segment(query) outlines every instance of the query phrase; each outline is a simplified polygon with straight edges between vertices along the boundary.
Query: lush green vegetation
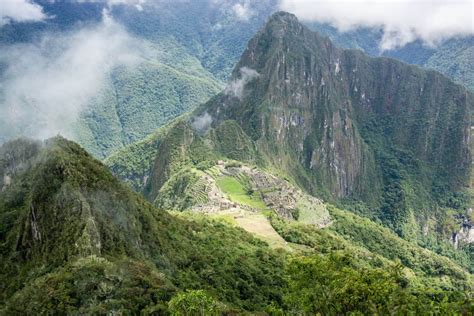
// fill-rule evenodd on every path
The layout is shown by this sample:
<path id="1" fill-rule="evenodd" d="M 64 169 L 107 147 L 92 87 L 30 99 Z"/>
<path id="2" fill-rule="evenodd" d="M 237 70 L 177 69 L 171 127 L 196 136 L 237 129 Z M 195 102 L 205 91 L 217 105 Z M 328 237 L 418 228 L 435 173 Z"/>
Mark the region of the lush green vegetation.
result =
<path id="1" fill-rule="evenodd" d="M 105 159 L 104 162 L 111 170 L 114 174 L 127 183 L 136 191 L 140 191 L 146 183 L 146 179 L 155 159 L 159 145 L 163 136 L 163 132 L 167 127 L 162 127 L 144 139 L 129 145 L 118 151 Z"/>
<path id="2" fill-rule="evenodd" d="M 384 51 L 380 51 L 380 44 L 383 34 L 382 30 L 366 28 L 360 28 L 346 32 L 340 32 L 335 28 L 327 24 L 319 23 L 308 23 L 309 28 L 329 37 L 336 45 L 346 48 L 363 50 L 366 54 L 373 56 L 379 56 L 381 55 L 397 59 L 408 63 L 417 65 L 436 70 L 453 80 L 465 86 L 472 91 L 474 91 L 474 69 L 471 62 L 474 45 L 474 37 L 470 36 L 450 39 L 436 45 L 436 47 L 429 47 L 420 41 L 416 41 L 399 48 Z"/>
<path id="3" fill-rule="evenodd" d="M 463 279 L 466 275 L 464 271 L 458 265 L 444 257 L 423 249 L 407 241 L 400 238 L 388 229 L 369 220 L 350 213 L 339 210 L 334 208 L 330 208 L 330 212 L 334 219 L 334 223 L 330 228 L 345 238 L 350 239 L 353 243 L 366 248 L 372 252 L 379 254 L 391 260 L 400 260 L 404 265 L 417 272 L 432 276 L 447 275 L 455 276 Z M 448 287 L 451 285 L 442 285 Z"/>
<path id="4" fill-rule="evenodd" d="M 473 96 L 462 87 L 451 82 L 439 74 L 385 58 L 371 59 L 356 51 L 342 51 L 317 35 L 303 28 L 293 16 L 279 12 L 250 42 L 232 78 L 238 81 L 240 66 L 255 68 L 260 75 L 248 84 L 242 100 L 222 92 L 195 111 L 190 118 L 206 113 L 212 117 L 212 125 L 208 131 L 196 131 L 186 119 L 179 120 L 162 131 L 147 185 L 144 191 L 149 200 L 154 201 L 162 194 L 168 202 L 161 206 L 172 207 L 172 192 L 189 192 L 176 199 L 179 209 L 196 201 L 184 185 L 193 185 L 193 179 L 180 170 L 205 170 L 222 158 L 246 161 L 287 179 L 305 190 L 373 221 L 355 225 L 348 218 L 338 219 L 345 225 L 334 224 L 348 238 L 354 238 L 359 244 L 392 260 L 397 258 L 418 273 L 457 275 L 461 269 L 472 267 L 471 257 L 464 246 L 457 252 L 450 243 L 452 233 L 458 231 L 462 219 L 468 217 L 469 193 L 465 191 L 470 179 L 471 166 L 468 145 L 464 142 L 469 126 Z M 251 204 L 244 180 L 221 178 L 221 187 L 236 201 Z M 293 91 L 300 91 L 311 73 L 315 82 L 326 82 L 317 86 L 314 99 L 295 99 Z M 288 63 L 299 65 L 289 72 L 290 82 L 280 82 L 275 72 L 281 62 L 283 52 Z M 381 236 L 393 231 L 408 242 L 403 244 L 390 237 L 397 254 L 390 256 Z M 335 67 L 331 56 L 339 56 L 341 71 L 335 76 L 317 73 L 318 66 Z M 418 253 L 416 244 L 433 250 L 442 256 Z M 120 175 L 123 169 L 136 170 L 132 159 L 132 164 L 112 170 Z M 453 288 L 456 284 L 439 282 L 436 286 Z M 294 214 L 309 216 L 302 209 Z M 286 85 L 290 87 L 282 92 L 280 85 Z M 284 41 L 275 40 L 275 36 L 283 36 Z M 301 60 L 313 60 L 301 66 Z M 392 230 L 382 230 L 380 223 Z M 169 187 L 163 187 L 173 177 Z M 361 230 L 349 230 L 353 225 Z"/>
<path id="5" fill-rule="evenodd" d="M 42 145 L 23 140 L 6 144 L 0 150 L 0 314 L 66 313 L 71 314 L 133 313 L 182 315 L 258 313 L 283 314 L 473 314 L 472 246 L 464 244 L 458 252 L 443 240 L 459 227 L 458 217 L 467 216 L 470 195 L 464 192 L 471 166 L 463 141 L 472 103 L 472 95 L 438 75 L 386 59 L 370 60 L 358 52 L 338 50 L 326 40 L 311 34 L 286 14 L 279 13 L 251 43 L 231 78 L 237 81 L 242 65 L 257 69 L 260 79 L 250 82 L 242 100 L 222 93 L 194 113 L 210 112 L 213 124 L 209 131 L 195 131 L 187 116 L 179 118 L 143 140 L 122 149 L 106 160 L 112 171 L 155 204 L 156 208 L 121 183 L 77 145 L 57 137 Z M 155 32 L 152 15 L 143 20 L 118 8 L 115 13 L 130 29 L 169 51 L 135 69 L 116 69 L 102 96 L 76 127 L 82 141 L 98 156 L 103 156 L 165 124 L 219 89 L 229 67 L 229 60 L 221 60 L 219 50 L 238 55 L 240 42 L 223 35 L 194 41 L 200 30 L 192 20 L 207 6 L 195 2 L 184 23 L 174 23 L 173 5 L 164 4 L 163 24 L 173 28 Z M 292 216 L 297 221 L 286 221 L 267 210 L 272 226 L 292 252 L 270 249 L 266 243 L 231 225 L 235 219 L 216 221 L 196 215 L 170 214 L 164 210 L 184 210 L 207 199 L 201 176 L 223 158 L 246 162 L 273 170 L 308 191 L 338 203 L 341 208 L 329 208 L 332 222 L 322 230 L 298 221 L 312 218 L 303 202 Z M 231 200 L 263 211 L 266 207 L 245 176 L 223 176 L 215 174 L 217 185 Z M 335 76 L 317 72 L 319 68 L 332 70 L 336 62 Z M 315 90 L 297 90 L 315 80 Z M 231 22 L 222 28 L 235 27 L 237 33 L 243 31 Z M 277 68 L 285 62 L 295 67 Z M 438 255 L 416 244 L 436 250 Z"/>
<path id="6" fill-rule="evenodd" d="M 233 159 L 237 161 L 247 162 L 255 164 L 260 164 L 264 163 L 254 143 L 242 129 L 236 121 L 232 120 L 221 122 L 216 128 L 209 131 L 208 138 L 213 142 L 216 151 L 217 151 L 223 156 L 229 159 Z"/>
<path id="7" fill-rule="evenodd" d="M 349 311 L 336 309 L 351 306 L 360 294 L 364 299 L 359 299 L 358 304 L 370 303 L 365 308 L 369 310 L 373 308 L 375 313 L 387 313 L 384 309 L 400 308 L 418 312 L 423 314 L 422 310 L 417 309 L 415 302 L 427 301 L 436 296 L 436 309 L 447 310 L 451 308 L 466 312 L 473 308 L 472 299 L 469 295 L 474 285 L 472 276 L 454 263 L 442 257 L 402 240 L 387 229 L 347 212 L 331 209 L 331 215 L 335 216 L 334 224 L 324 229 L 316 230 L 312 226 L 294 222 L 285 221 L 274 216 L 270 217 L 272 225 L 285 240 L 297 246 L 305 254 L 289 264 L 289 275 L 296 275 L 295 279 L 290 279 L 289 284 L 295 287 L 293 296 L 285 297 L 295 304 L 296 311 L 310 313 L 311 309 L 324 313 L 345 313 Z M 349 299 L 343 304 L 324 304 L 323 301 L 343 301 Z M 340 217 L 349 217 L 351 221 L 343 221 Z M 452 305 L 448 302 L 453 299 L 459 303 Z M 366 242 L 361 242 L 361 238 L 365 238 Z M 341 226 L 347 227 L 341 231 Z M 307 309 L 301 310 L 302 305 Z"/>
<path id="8" fill-rule="evenodd" d="M 272 215 L 272 224 L 281 236 L 294 246 L 292 254 L 270 249 L 266 243 L 231 225 L 199 216 L 173 215 L 156 209 L 114 178 L 100 163 L 75 144 L 56 137 L 42 147 L 23 141 L 8 144 L 0 149 L 3 175 L 7 171 L 13 175 L 12 182 L 0 193 L 1 253 L 2 314 L 46 313 L 52 310 L 62 313 L 94 313 L 131 311 L 145 313 L 198 314 L 200 310 L 212 313 L 268 312 L 273 314 L 292 313 L 343 313 L 372 311 L 381 314 L 395 309 L 410 312 L 426 311 L 441 312 L 449 310 L 467 314 L 472 308 L 472 298 L 468 296 L 472 288 L 472 277 L 456 264 L 402 240 L 387 229 L 368 220 L 337 209 L 330 210 L 335 222 L 328 228 L 319 230 L 313 226 L 284 221 Z M 231 181 L 226 176 L 221 183 L 233 197 L 251 196 L 244 178 Z M 201 172 L 197 169 L 189 169 L 183 176 Z"/>
<path id="9" fill-rule="evenodd" d="M 334 222 L 328 227 L 317 231 L 310 225 L 287 222 L 272 217 L 271 222 L 273 226 L 282 237 L 289 242 L 307 246 L 319 253 L 350 252 L 358 260 L 358 264 L 363 267 L 388 267 L 392 263 L 399 262 L 411 271 L 408 275 L 417 276 L 412 280 L 416 286 L 421 284 L 438 289 L 448 289 L 471 288 L 473 284 L 472 276 L 456 263 L 448 259 L 401 239 L 388 229 L 369 220 L 357 216 L 348 212 L 331 208 L 331 214 L 334 218 Z"/>
<path id="10" fill-rule="evenodd" d="M 132 69 L 115 69 L 94 99 L 90 101 L 88 108 L 72 129 L 76 140 L 97 157 L 104 158 L 119 149 L 146 136 L 159 127 L 185 112 L 193 108 L 221 90 L 249 40 L 259 29 L 276 7 L 277 0 L 266 0 L 253 4 L 253 15 L 247 20 L 240 20 L 232 8 L 236 1 L 217 2 L 207 0 L 197 2 L 144 4 L 145 10 L 139 11 L 130 6 L 114 6 L 110 11 L 111 16 L 129 32 L 145 43 L 149 51 L 144 61 Z M 0 43 L 7 45 L 33 42 L 45 34 L 66 34 L 82 26 L 100 22 L 105 3 L 52 2 L 37 0 L 50 18 L 42 22 L 28 23 L 10 23 L 0 27 Z M 469 58 L 472 54 L 472 37 L 445 41 L 436 49 L 426 47 L 418 42 L 397 50 L 384 52 L 385 55 L 438 70 L 472 90 L 473 71 Z M 363 29 L 342 33 L 327 24 L 309 23 L 309 27 L 330 38 L 341 47 L 360 49 L 373 56 L 380 56 L 379 45 L 383 33 L 379 30 Z M 4 140 L 23 132 L 22 127 L 14 131 L 7 129 L 0 130 Z"/>
<path id="11" fill-rule="evenodd" d="M 184 315 L 206 315 L 215 316 L 220 315 L 224 308 L 217 303 L 213 298 L 201 290 L 195 290 L 193 291 L 189 291 L 177 294 L 169 303 L 169 307 L 171 315 L 179 316 Z"/>
<path id="12" fill-rule="evenodd" d="M 175 60 L 171 60 L 167 65 L 154 60 L 145 61 L 138 67 L 131 69 L 118 69 L 111 76 L 110 83 L 89 107 L 75 127 L 76 139 L 95 156 L 102 158 L 109 155 L 123 146 L 142 139 L 166 123 L 203 102 L 222 89 L 222 84 L 214 79 L 200 64 L 198 60 L 189 56 L 182 56 L 182 52 L 176 51 Z M 173 51 L 174 43 L 167 43 L 167 49 Z M 177 60 L 187 66 L 180 66 Z M 164 49 L 156 46 L 154 49 L 159 50 Z"/>
<path id="13" fill-rule="evenodd" d="M 176 3 L 144 3 L 145 11 L 138 10 L 133 6 L 114 5 L 108 9 L 110 16 L 128 32 L 142 43 L 145 51 L 139 63 L 130 68 L 119 67 L 106 75 L 107 80 L 98 87 L 99 93 L 85 105 L 86 109 L 69 134 L 95 156 L 101 158 L 108 156 L 117 150 L 152 133 L 155 129 L 202 103 L 220 91 L 249 39 L 261 26 L 273 8 L 273 0 L 260 1 L 254 4 L 254 10 L 259 13 L 244 22 L 235 15 L 230 2 L 219 3 L 207 1 Z M 107 4 L 102 2 L 92 3 L 81 3 L 66 1 L 54 2 L 37 0 L 50 18 L 38 23 L 8 23 L 0 28 L 0 43 L 7 45 L 34 42 L 44 36 L 63 36 L 83 27 L 99 23 Z M 3 141 L 25 131 L 20 127 L 14 131 L 0 128 Z M 4 67 L 2 59 L 0 69 Z"/>
<path id="14" fill-rule="evenodd" d="M 465 37 L 467 38 L 452 39 L 443 43 L 443 45 L 436 50 L 423 65 L 423 66 L 437 70 L 444 74 L 455 81 L 464 85 L 472 91 L 474 91 L 474 65 L 470 61 L 474 53 L 474 37 Z"/>
<path id="15" fill-rule="evenodd" d="M 237 179 L 236 177 L 226 176 L 222 176 L 217 179 L 216 183 L 223 192 L 229 196 L 230 200 L 245 205 L 262 210 L 267 208 L 265 204 L 260 197 L 258 192 L 253 191 L 248 179 Z"/>
<path id="16" fill-rule="evenodd" d="M 466 217 L 469 206 L 468 197 L 464 192 L 470 181 L 471 161 L 469 144 L 465 140 L 470 130 L 471 110 L 474 105 L 474 96 L 461 86 L 455 84 L 439 74 L 386 58 L 369 58 L 358 51 L 338 49 L 325 39 L 303 27 L 294 16 L 278 12 L 251 41 L 236 69 L 245 66 L 256 70 L 260 75 L 246 86 L 246 94 L 241 100 L 222 93 L 197 110 L 198 114 L 204 111 L 216 115 L 214 125 L 227 124 L 231 120 L 238 123 L 246 135 L 253 140 L 264 163 L 257 161 L 258 165 L 280 171 L 310 193 L 336 203 L 346 199 L 350 207 L 362 200 L 357 212 L 374 220 L 381 221 L 402 237 L 448 254 L 443 250 L 452 233 L 446 233 L 454 224 L 447 219 L 436 223 L 436 219 L 458 218 L 457 225 L 461 224 L 460 218 Z M 285 57 L 285 62 L 296 67 L 286 71 L 287 80 L 281 77 L 282 53 Z M 335 76 L 317 72 L 321 67 L 334 70 Z M 309 79 L 320 84 L 316 87 L 306 87 Z M 306 93 L 313 94 L 311 98 L 295 97 L 298 93 L 302 95 Z M 233 78 L 237 80 L 241 75 L 236 71 Z M 282 91 L 281 85 L 288 86 Z"/>
<path id="17" fill-rule="evenodd" d="M 57 314 L 102 314 L 111 312 L 122 313 L 141 310 L 146 313 L 158 312 L 167 312 L 167 307 L 166 303 L 178 289 L 170 282 L 150 263 L 125 259 L 110 261 L 102 257 L 91 256 L 83 258 L 68 264 L 64 267 L 31 281 L 28 285 L 11 297 L 2 312 L 8 314 L 48 314 L 53 312 Z"/>
<path id="18" fill-rule="evenodd" d="M 413 294 L 406 285 L 404 279 L 401 275 L 401 266 L 394 265 L 390 270 L 382 269 L 355 269 L 352 257 L 347 255 L 331 254 L 327 256 L 311 256 L 291 261 L 287 271 L 289 280 L 288 293 L 285 297 L 285 302 L 292 314 L 320 314 L 324 315 L 347 314 L 355 313 L 380 315 L 393 314 L 427 314 L 470 314 L 473 310 L 473 303 L 461 293 L 454 294 L 454 298 L 450 298 L 448 293 L 425 293 Z"/>
<path id="19" fill-rule="evenodd" d="M 137 311 L 146 308 L 163 308 L 176 289 L 202 289 L 220 301 L 235 309 L 261 310 L 274 301 L 281 301 L 280 289 L 283 283 L 283 256 L 270 250 L 266 245 L 241 230 L 228 227 L 222 223 L 201 219 L 190 221 L 174 217 L 165 212 L 157 210 L 116 180 L 98 161 L 94 160 L 76 145 L 61 139 L 55 139 L 35 158 L 33 167 L 15 177 L 11 186 L 0 194 L 0 209 L 3 241 L 1 249 L 2 304 L 10 312 L 46 311 L 51 308 L 69 312 L 76 311 L 92 312 L 105 309 L 120 310 L 128 309 Z M 29 299 L 32 304 L 17 304 Z M 82 280 L 80 287 L 76 280 Z M 128 257 L 131 261 L 121 261 Z M 44 296 L 45 291 L 52 295 Z"/>
<path id="20" fill-rule="evenodd" d="M 206 188 L 202 188 L 205 184 L 201 183 L 200 175 L 203 173 L 198 170 L 187 167 L 173 174 L 169 180 L 164 184 L 154 202 L 155 206 L 161 209 L 168 210 L 177 210 L 182 211 L 190 208 L 194 205 L 207 202 L 207 196 L 204 190 Z"/>

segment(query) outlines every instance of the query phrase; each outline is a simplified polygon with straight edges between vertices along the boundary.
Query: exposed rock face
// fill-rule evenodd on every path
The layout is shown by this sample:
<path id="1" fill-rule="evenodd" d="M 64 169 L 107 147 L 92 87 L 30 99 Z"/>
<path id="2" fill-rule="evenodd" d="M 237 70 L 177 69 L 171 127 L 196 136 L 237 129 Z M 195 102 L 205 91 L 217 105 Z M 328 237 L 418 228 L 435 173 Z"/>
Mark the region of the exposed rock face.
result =
<path id="1" fill-rule="evenodd" d="M 472 162 L 470 130 L 474 96 L 463 87 L 452 82 L 437 72 L 428 71 L 387 58 L 370 58 L 358 51 L 337 49 L 330 41 L 307 29 L 291 14 L 280 12 L 273 15 L 267 24 L 249 43 L 240 61 L 235 68 L 229 85 L 241 84 L 238 96 L 226 90 L 198 109 L 195 116 L 205 112 L 212 116 L 214 129 L 229 120 L 235 120 L 253 141 L 264 160 L 278 170 L 284 170 L 302 187 L 311 193 L 332 199 L 351 198 L 363 201 L 380 210 L 382 219 L 395 224 L 395 230 L 401 234 L 409 226 L 408 219 L 412 214 L 428 211 L 435 201 L 432 195 L 436 187 L 442 186 L 444 191 L 454 192 L 465 188 L 469 182 Z"/>
<path id="2" fill-rule="evenodd" d="M 459 246 L 467 244 L 474 243 L 474 226 L 469 223 L 464 223 L 461 229 L 457 232 L 453 233 L 452 240 L 453 245 L 456 250 Z"/>
<path id="3" fill-rule="evenodd" d="M 191 124 L 181 121 L 174 124 L 163 137 L 144 193 L 153 202 L 166 181 L 180 170 L 181 165 L 196 164 L 200 161 L 215 161 L 224 157 L 279 171 L 291 178 L 307 193 L 332 201 L 362 200 L 364 210 L 377 217 L 402 236 L 409 238 L 428 234 L 426 219 L 431 218 L 441 195 L 455 194 L 467 187 L 470 181 L 472 160 L 472 141 L 471 132 L 474 96 L 463 87 L 452 82 L 437 72 L 428 71 L 387 58 L 369 58 L 359 51 L 338 49 L 328 40 L 302 26 L 293 15 L 280 12 L 273 15 L 265 26 L 250 42 L 234 70 L 227 89 L 193 112 L 194 118 L 207 117 L 212 123 L 208 132 L 203 134 L 194 131 Z M 282 197 L 281 205 L 293 205 L 292 199 Z M 281 215 L 285 216 L 286 209 L 280 208 Z"/>
<path id="4" fill-rule="evenodd" d="M 10 175 L 4 175 L 3 178 L 2 190 L 0 191 L 4 191 L 7 187 L 11 185 L 11 182 L 12 180 Z"/>
<path id="5" fill-rule="evenodd" d="M 36 155 L 40 147 L 39 142 L 30 141 L 23 139 L 19 139 L 5 143 L 0 149 L 0 184 L 1 192 L 5 191 L 10 186 L 15 175 L 28 168 L 30 158 Z"/>

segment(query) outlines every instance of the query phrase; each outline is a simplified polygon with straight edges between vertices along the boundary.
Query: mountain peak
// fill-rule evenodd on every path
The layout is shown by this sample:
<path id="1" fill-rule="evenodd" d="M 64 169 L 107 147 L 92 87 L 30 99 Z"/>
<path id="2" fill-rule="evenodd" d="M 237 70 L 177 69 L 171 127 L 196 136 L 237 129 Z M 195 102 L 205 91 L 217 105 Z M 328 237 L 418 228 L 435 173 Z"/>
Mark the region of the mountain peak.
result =
<path id="1" fill-rule="evenodd" d="M 281 38 L 288 34 L 300 34 L 306 28 L 301 24 L 296 16 L 290 13 L 281 11 L 275 13 L 270 17 L 265 25 L 262 30 L 262 33 L 271 32 L 273 36 L 278 37 L 276 38 Z"/>
<path id="2" fill-rule="evenodd" d="M 251 41 L 234 70 L 228 89 L 199 110 L 207 112 L 213 119 L 213 127 L 226 120 L 236 120 L 246 134 L 256 141 L 268 157 L 285 157 L 270 162 L 282 170 L 290 170 L 310 192 L 338 198 L 354 197 L 375 204 L 384 199 L 384 183 L 388 183 L 389 172 L 380 168 L 388 168 L 379 153 L 386 152 L 397 162 L 401 151 L 410 153 L 410 159 L 422 161 L 430 167 L 430 171 L 454 191 L 466 183 L 471 159 L 467 142 L 470 125 L 469 109 L 473 103 L 472 95 L 467 96 L 464 88 L 456 85 L 437 73 L 430 72 L 386 58 L 370 58 L 357 51 L 339 49 L 330 41 L 302 25 L 294 15 L 284 12 L 277 12 Z M 422 195 L 431 183 L 416 187 Z M 438 120 L 433 118 L 433 113 L 442 113 L 446 119 Z M 388 122 L 385 126 L 372 125 L 373 120 Z M 409 167 L 396 165 L 401 175 Z M 446 165 L 457 172 L 446 173 Z M 456 138 L 456 143 L 444 141 Z M 451 152 L 460 152 L 456 157 Z M 401 124 L 405 128 L 395 128 Z M 374 185 L 379 191 L 374 193 Z"/>
<path id="3" fill-rule="evenodd" d="M 273 21 L 289 23 L 299 23 L 299 21 L 297 17 L 294 14 L 283 11 L 277 11 L 271 15 L 268 21 Z"/>
<path id="4" fill-rule="evenodd" d="M 249 42 L 247 47 L 233 71 L 231 78 L 231 82 L 241 79 L 243 76 L 241 72 L 244 67 L 258 72 L 266 72 L 281 68 L 281 66 L 288 65 L 286 56 L 290 58 L 298 55 L 302 52 L 307 55 L 315 53 L 320 57 L 320 63 L 327 63 L 330 55 L 334 55 L 337 48 L 332 44 L 330 40 L 321 36 L 317 33 L 312 31 L 302 24 L 295 15 L 284 11 L 280 11 L 273 14 L 266 23 L 254 37 Z"/>

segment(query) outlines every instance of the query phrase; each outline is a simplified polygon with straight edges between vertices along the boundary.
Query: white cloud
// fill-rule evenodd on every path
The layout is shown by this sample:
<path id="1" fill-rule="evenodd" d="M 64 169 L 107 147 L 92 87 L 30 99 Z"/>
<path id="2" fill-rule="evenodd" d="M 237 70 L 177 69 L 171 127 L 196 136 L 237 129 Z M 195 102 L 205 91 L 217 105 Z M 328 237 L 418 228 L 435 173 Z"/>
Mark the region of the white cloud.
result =
<path id="1" fill-rule="evenodd" d="M 145 4 L 147 0 L 75 0 L 76 2 L 83 3 L 89 2 L 96 3 L 103 3 L 107 4 L 109 8 L 115 5 L 134 5 L 137 10 L 142 11 L 143 9 L 143 4 Z"/>
<path id="2" fill-rule="evenodd" d="M 443 0 L 345 0 L 337 1 L 323 0 L 319 1 L 299 0 L 281 0 L 280 9 L 294 13 L 302 20 L 329 23 L 336 27 L 341 31 L 345 31 L 360 27 L 375 27 L 384 29 L 384 33 L 380 47 L 384 50 L 396 48 L 419 39 L 428 45 L 434 45 L 448 38 L 459 36 L 465 36 L 474 34 L 474 0 L 455 0 L 451 1 Z"/>
<path id="3" fill-rule="evenodd" d="M 246 84 L 250 82 L 259 76 L 258 72 L 256 70 L 248 68 L 249 67 L 241 67 L 240 70 L 241 77 L 238 79 L 233 80 L 229 82 L 225 89 L 225 93 L 228 95 L 232 95 L 240 99 L 242 99 L 244 90 Z"/>
<path id="4" fill-rule="evenodd" d="M 71 136 L 71 126 L 93 98 L 97 96 L 109 79 L 110 72 L 117 66 L 131 66 L 140 61 L 141 51 L 141 43 L 130 36 L 105 13 L 102 23 L 97 26 L 85 28 L 70 34 L 44 36 L 39 42 L 31 44 L 19 44 L 2 48 L 0 52 L 0 65 L 6 65 L 0 84 L 0 128 L 13 136 L 21 135 L 39 138 L 46 138 L 60 133 L 66 136 Z"/>
<path id="5" fill-rule="evenodd" d="M 143 4 L 147 3 L 146 2 L 146 0 L 107 0 L 108 5 L 110 6 L 123 4 L 124 5 L 132 5 L 136 7 L 139 11 L 142 11 L 143 9 Z"/>
<path id="6" fill-rule="evenodd" d="M 204 133 L 209 129 L 211 125 L 213 120 L 211 115 L 207 112 L 204 112 L 204 113 L 198 116 L 193 118 L 193 122 L 191 124 L 194 129 L 199 133 L 203 134 Z"/>
<path id="7" fill-rule="evenodd" d="M 226 12 L 232 15 L 237 19 L 241 21 L 246 22 L 250 20 L 256 13 L 252 5 L 252 0 L 209 0 L 211 4 L 218 7 L 221 11 Z M 255 6 L 255 1 L 253 1 L 253 2 Z"/>
<path id="8" fill-rule="evenodd" d="M 11 21 L 23 22 L 27 22 L 40 21 L 46 18 L 41 6 L 32 2 L 28 0 L 1 0 L 0 7 L 0 27 L 7 24 Z"/>
<path id="9" fill-rule="evenodd" d="M 252 10 L 251 6 L 250 1 L 247 0 L 242 3 L 237 3 L 232 6 L 232 8 L 233 12 L 238 19 L 243 21 L 247 21 L 256 13 Z"/>

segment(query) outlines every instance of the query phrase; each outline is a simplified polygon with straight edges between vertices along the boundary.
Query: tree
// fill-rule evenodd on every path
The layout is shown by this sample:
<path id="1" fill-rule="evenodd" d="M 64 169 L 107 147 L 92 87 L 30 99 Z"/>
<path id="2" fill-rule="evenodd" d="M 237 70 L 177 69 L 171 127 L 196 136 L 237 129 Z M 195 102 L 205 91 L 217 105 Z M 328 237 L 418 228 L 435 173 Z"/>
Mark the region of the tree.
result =
<path id="1" fill-rule="evenodd" d="M 205 315 L 208 316 L 219 315 L 221 310 L 220 304 L 212 297 L 207 294 L 202 290 L 188 290 L 188 291 L 179 293 L 172 298 L 169 303 L 169 310 L 172 316 L 201 316 Z"/>

